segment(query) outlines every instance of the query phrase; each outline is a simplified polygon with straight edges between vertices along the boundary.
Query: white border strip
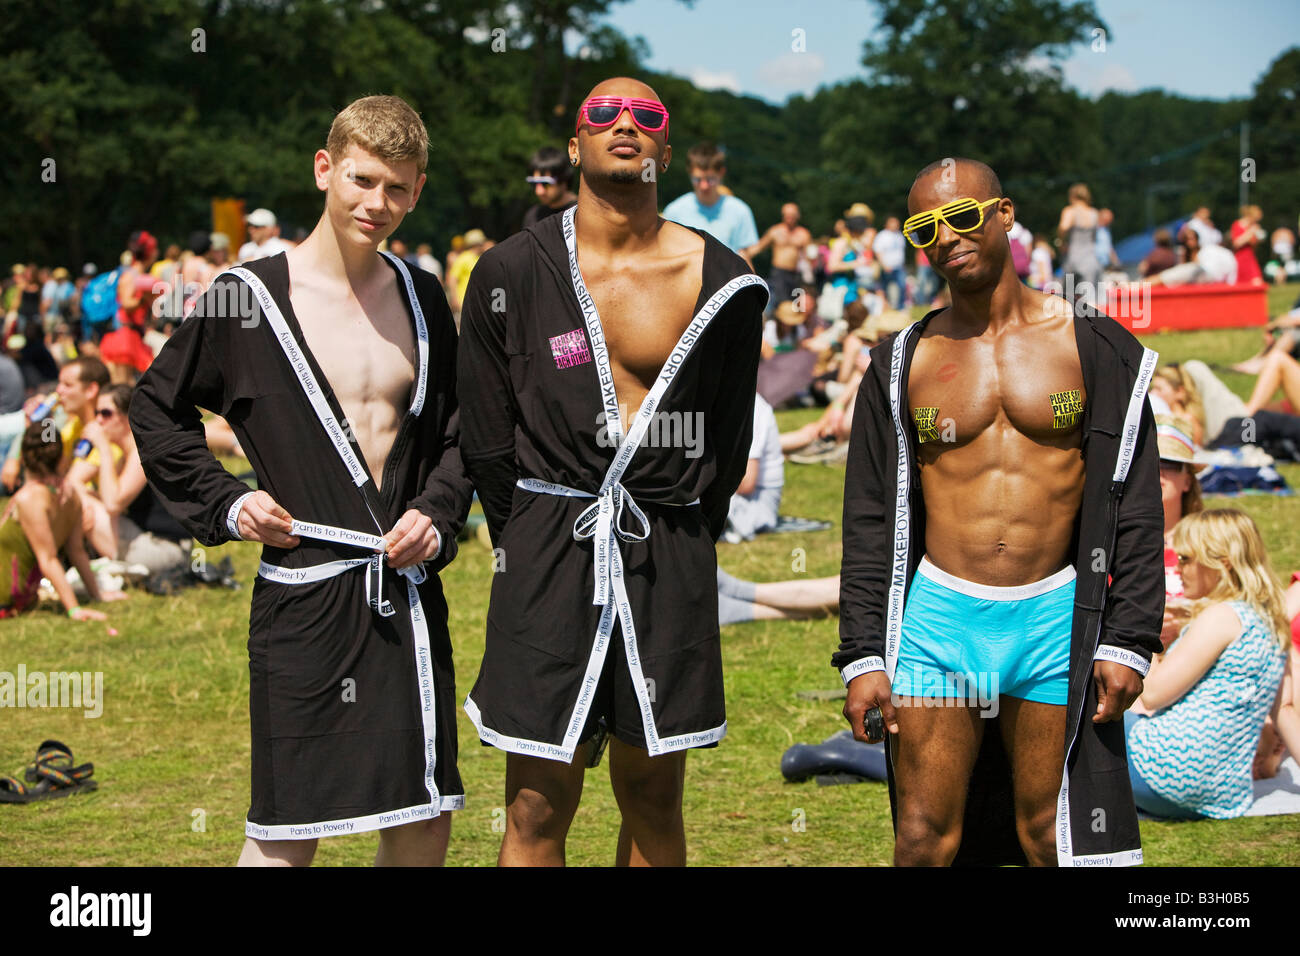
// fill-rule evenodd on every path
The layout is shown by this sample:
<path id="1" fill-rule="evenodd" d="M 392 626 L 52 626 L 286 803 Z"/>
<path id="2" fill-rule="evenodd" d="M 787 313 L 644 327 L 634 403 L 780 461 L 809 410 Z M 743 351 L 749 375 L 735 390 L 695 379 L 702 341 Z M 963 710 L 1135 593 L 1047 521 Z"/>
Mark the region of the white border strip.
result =
<path id="1" fill-rule="evenodd" d="M 1142 865 L 1144 861 L 1142 848 L 1131 850 L 1118 851 L 1113 853 L 1075 856 L 1071 858 L 1070 865 L 1077 867 L 1113 867 Z"/>
<path id="2" fill-rule="evenodd" d="M 411 415 L 418 417 L 421 413 L 426 396 L 426 384 L 429 350 L 427 324 L 409 270 L 403 261 L 391 253 L 382 253 L 393 264 L 403 280 L 416 326 L 417 336 L 418 363 L 416 385 L 409 410 Z"/>
<path id="3" fill-rule="evenodd" d="M 887 671 L 884 659 L 878 656 L 870 656 L 858 660 L 844 667 L 841 671 L 842 680 L 846 687 L 855 678 L 863 674 L 878 671 Z"/>
<path id="4" fill-rule="evenodd" d="M 1150 668 L 1150 662 L 1137 653 L 1113 645 L 1099 644 L 1094 657 L 1094 661 L 1112 661 L 1132 668 L 1145 678 Z"/>
<path id="5" fill-rule="evenodd" d="M 465 796 L 461 794 L 438 797 L 438 807 L 432 804 L 420 805 L 358 817 L 294 825 L 275 825 L 265 826 L 246 820 L 245 836 L 259 840 L 302 840 L 372 831 L 437 817 L 443 812 L 461 810 L 465 808 Z"/>
<path id="6" fill-rule="evenodd" d="M 907 568 L 911 531 L 910 496 L 910 464 L 906 434 L 901 413 L 902 368 L 906 357 L 907 343 L 919 323 L 914 322 L 900 333 L 895 340 L 891 355 L 890 380 L 890 400 L 898 448 L 897 458 L 893 557 L 886 613 L 886 636 L 885 659 L 887 675 L 892 682 L 900 649 L 901 633 L 905 597 L 908 583 Z"/>
<path id="7" fill-rule="evenodd" d="M 369 479 L 351 447 L 346 436 L 325 400 L 304 353 L 300 349 L 281 311 L 262 281 L 245 267 L 234 267 L 229 271 L 243 280 L 251 288 L 271 326 L 312 407 L 357 487 L 364 485 Z"/>
<path id="8" fill-rule="evenodd" d="M 237 524 L 239 515 L 246 500 L 254 494 L 254 491 L 248 491 L 237 498 L 232 504 L 228 510 L 227 515 L 227 529 L 234 540 L 243 540 L 239 533 Z"/>
<path id="9" fill-rule="evenodd" d="M 991 586 L 965 580 L 942 570 L 929 561 L 928 557 L 922 556 L 917 571 L 932 582 L 948 589 L 967 596 L 985 600 L 1000 601 L 1019 601 L 1033 598 L 1052 592 L 1077 579 L 1073 565 L 1068 564 L 1057 572 L 1039 581 L 1017 586 Z"/>
<path id="10" fill-rule="evenodd" d="M 1156 366 L 1158 354 L 1150 349 L 1144 348 L 1137 379 L 1130 400 L 1125 419 L 1120 448 L 1113 477 L 1114 481 L 1120 483 L 1125 482 L 1134 453 L 1147 390 Z"/>

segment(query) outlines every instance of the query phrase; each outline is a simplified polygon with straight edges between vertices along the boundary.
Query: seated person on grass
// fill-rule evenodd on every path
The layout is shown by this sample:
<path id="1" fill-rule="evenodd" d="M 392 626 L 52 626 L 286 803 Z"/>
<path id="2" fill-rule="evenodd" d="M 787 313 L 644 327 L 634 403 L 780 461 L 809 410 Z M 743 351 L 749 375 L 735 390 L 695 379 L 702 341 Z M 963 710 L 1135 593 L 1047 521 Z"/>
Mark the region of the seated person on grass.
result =
<path id="1" fill-rule="evenodd" d="M 1125 715 L 1129 770 L 1136 806 L 1149 814 L 1177 819 L 1228 818 L 1243 815 L 1253 802 L 1252 765 L 1266 717 L 1278 717 L 1289 629 L 1283 592 L 1273 575 L 1257 526 L 1246 514 L 1232 509 L 1213 509 L 1184 517 L 1172 533 L 1186 595 L 1193 603 L 1190 624 L 1148 672 L 1141 697 Z"/>
<path id="2" fill-rule="evenodd" d="M 189 561 L 192 541 L 188 533 L 159 503 L 147 481 L 127 415 L 133 391 L 130 385 L 110 385 L 97 399 L 96 420 L 85 427 L 83 437 L 93 445 L 92 455 L 74 462 L 69 472 L 69 480 L 82 494 L 85 530 L 99 555 L 146 567 L 150 575 L 185 565 Z"/>
<path id="3" fill-rule="evenodd" d="M 120 591 L 100 592 L 83 543 L 80 497 L 58 471 L 62 450 L 57 434 L 49 435 L 43 422 L 32 423 L 23 435 L 21 456 L 25 479 L 0 516 L 0 617 L 11 617 L 37 604 L 42 576 L 50 580 L 69 617 L 79 621 L 106 619 L 104 612 L 80 606 L 58 555 L 64 550 L 81 577 L 92 601 L 111 601 L 126 597 Z"/>

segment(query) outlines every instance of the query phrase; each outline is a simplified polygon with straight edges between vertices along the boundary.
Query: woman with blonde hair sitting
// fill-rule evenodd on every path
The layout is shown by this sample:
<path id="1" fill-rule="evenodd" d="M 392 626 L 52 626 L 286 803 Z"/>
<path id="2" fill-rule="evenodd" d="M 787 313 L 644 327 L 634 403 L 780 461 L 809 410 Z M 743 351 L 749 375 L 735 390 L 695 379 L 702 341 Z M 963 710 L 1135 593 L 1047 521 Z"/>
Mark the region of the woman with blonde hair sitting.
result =
<path id="1" fill-rule="evenodd" d="M 1278 711 L 1290 628 L 1283 591 L 1274 577 L 1258 528 L 1248 515 L 1233 509 L 1213 509 L 1183 517 L 1172 533 L 1186 595 L 1193 602 L 1190 623 L 1146 676 L 1142 697 L 1125 716 L 1131 782 L 1138 808 L 1156 816 L 1176 818 L 1229 818 L 1243 815 L 1253 802 L 1252 765 L 1266 718 Z"/>

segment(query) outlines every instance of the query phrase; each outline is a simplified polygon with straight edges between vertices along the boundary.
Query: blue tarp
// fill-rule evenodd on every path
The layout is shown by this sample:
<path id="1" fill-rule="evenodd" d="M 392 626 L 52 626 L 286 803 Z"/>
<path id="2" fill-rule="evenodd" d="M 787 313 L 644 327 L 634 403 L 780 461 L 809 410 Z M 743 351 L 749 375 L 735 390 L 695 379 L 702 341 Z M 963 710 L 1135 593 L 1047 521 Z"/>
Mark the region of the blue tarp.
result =
<path id="1" fill-rule="evenodd" d="M 1150 231 L 1129 236 L 1115 243 L 1115 252 L 1121 263 L 1126 266 L 1139 264 L 1154 248 L 1154 229 Z M 1155 228 L 1167 228 L 1176 238 L 1178 230 L 1190 217 L 1185 217 L 1168 222 Z"/>

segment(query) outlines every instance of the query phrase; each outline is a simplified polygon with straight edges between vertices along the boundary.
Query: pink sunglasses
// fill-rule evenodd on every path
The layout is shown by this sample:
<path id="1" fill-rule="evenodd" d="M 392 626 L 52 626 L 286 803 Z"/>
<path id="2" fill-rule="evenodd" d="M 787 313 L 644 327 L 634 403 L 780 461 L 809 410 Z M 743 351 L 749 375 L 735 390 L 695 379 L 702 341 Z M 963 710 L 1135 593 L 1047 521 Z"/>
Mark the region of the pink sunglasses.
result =
<path id="1" fill-rule="evenodd" d="M 661 102 L 652 100 L 628 97 L 606 96 L 592 96 L 580 109 L 575 130 L 576 135 L 584 120 L 594 129 L 607 127 L 615 123 L 624 110 L 629 110 L 635 124 L 644 132 L 655 133 L 663 131 L 667 136 L 668 112 Z"/>

